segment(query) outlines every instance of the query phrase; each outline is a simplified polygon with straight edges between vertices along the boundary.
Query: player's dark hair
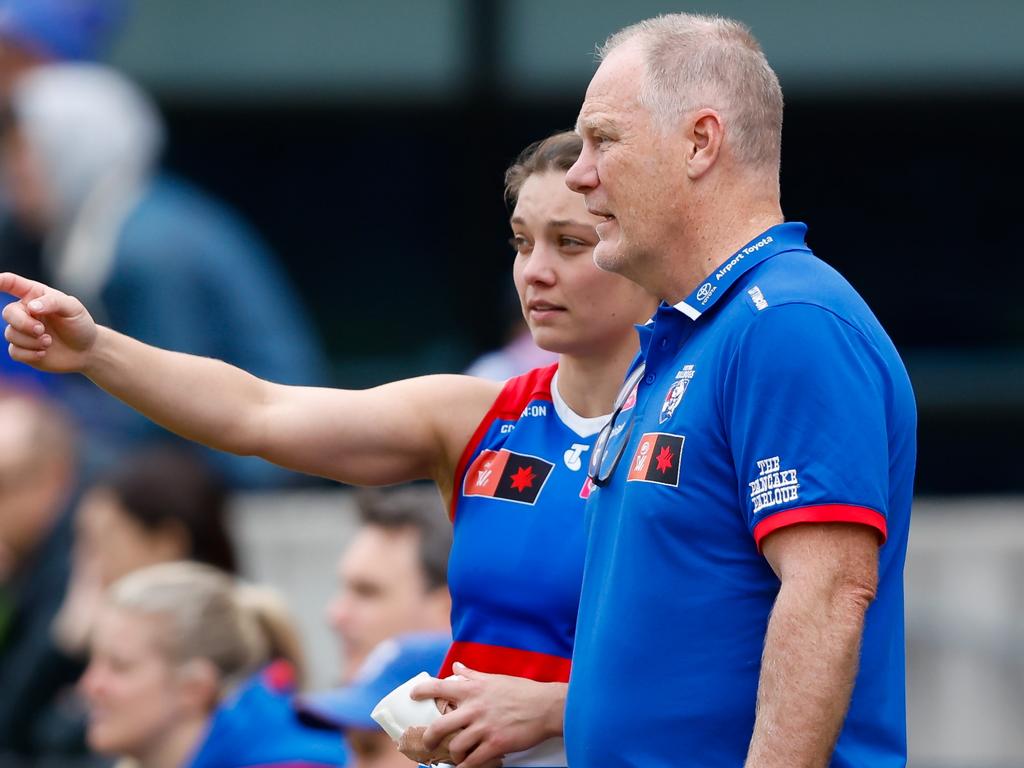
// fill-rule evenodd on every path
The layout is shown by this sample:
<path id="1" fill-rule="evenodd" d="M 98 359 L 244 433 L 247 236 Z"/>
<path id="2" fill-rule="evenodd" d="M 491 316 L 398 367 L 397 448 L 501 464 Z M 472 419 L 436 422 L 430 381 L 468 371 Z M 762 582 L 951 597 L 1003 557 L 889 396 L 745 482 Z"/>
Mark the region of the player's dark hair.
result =
<path id="1" fill-rule="evenodd" d="M 452 527 L 446 518 L 446 511 L 435 486 L 414 484 L 395 489 L 363 489 L 357 492 L 356 500 L 362 524 L 392 531 L 411 528 L 418 532 L 420 564 L 426 588 L 431 590 L 447 586 L 447 567 L 452 541 Z"/>
<path id="2" fill-rule="evenodd" d="M 523 184 L 533 174 L 554 171 L 567 172 L 577 160 L 582 150 L 582 139 L 573 131 L 564 131 L 535 142 L 525 148 L 505 173 L 505 198 L 510 206 L 514 207 Z"/>

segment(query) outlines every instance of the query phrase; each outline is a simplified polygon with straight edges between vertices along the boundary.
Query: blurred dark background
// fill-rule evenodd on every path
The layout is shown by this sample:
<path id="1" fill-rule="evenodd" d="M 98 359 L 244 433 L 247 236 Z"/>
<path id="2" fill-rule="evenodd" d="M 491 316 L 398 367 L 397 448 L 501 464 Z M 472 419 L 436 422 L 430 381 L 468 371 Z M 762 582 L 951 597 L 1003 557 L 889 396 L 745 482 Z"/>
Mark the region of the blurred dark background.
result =
<path id="1" fill-rule="evenodd" d="M 113 60 L 156 92 L 172 131 L 168 165 L 199 180 L 243 211 L 273 243 L 310 306 L 331 357 L 336 384 L 360 387 L 412 374 L 460 369 L 476 354 L 501 343 L 511 264 L 501 187 L 504 167 L 527 142 L 573 124 L 594 62 L 592 47 L 621 25 L 654 13 L 679 9 L 675 4 L 521 0 L 252 1 L 143 0 Z M 762 3 L 735 1 L 686 6 L 739 17 L 749 23 L 779 72 L 787 98 L 782 179 L 786 217 L 808 222 L 810 242 L 820 256 L 841 270 L 870 302 L 906 358 L 919 397 L 921 447 L 917 489 L 923 494 L 1023 490 L 1024 364 L 1024 306 L 1018 298 L 1024 272 L 1017 250 L 1024 127 L 1024 4 L 1012 2 Z"/>

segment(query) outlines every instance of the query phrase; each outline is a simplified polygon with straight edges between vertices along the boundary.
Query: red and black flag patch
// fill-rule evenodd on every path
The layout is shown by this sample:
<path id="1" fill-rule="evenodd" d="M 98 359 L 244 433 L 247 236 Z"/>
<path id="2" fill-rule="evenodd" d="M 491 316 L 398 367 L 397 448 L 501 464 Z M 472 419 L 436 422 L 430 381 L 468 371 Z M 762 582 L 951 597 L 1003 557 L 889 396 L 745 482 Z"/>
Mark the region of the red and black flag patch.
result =
<path id="1" fill-rule="evenodd" d="M 465 496 L 487 496 L 531 505 L 535 504 L 554 464 L 536 457 L 514 453 L 504 449 L 497 451 L 485 450 L 480 453 L 467 470 L 462 491 Z"/>
<path id="2" fill-rule="evenodd" d="M 638 481 L 658 483 L 677 487 L 679 482 L 681 456 L 685 440 L 685 436 L 662 433 L 644 433 L 632 457 L 627 481 Z"/>

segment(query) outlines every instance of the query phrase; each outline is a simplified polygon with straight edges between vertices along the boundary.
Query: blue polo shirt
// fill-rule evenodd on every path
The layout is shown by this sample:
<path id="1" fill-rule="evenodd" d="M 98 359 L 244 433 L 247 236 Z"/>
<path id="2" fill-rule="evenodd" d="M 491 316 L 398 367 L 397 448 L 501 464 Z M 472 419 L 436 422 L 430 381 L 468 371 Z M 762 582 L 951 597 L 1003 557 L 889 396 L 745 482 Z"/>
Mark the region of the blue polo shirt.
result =
<path id="1" fill-rule="evenodd" d="M 564 735 L 570 764 L 578 768 L 607 765 L 733 767 L 743 765 L 753 728 L 763 642 L 779 581 L 759 550 L 764 537 L 784 526 L 807 522 L 854 522 L 875 528 L 881 545 L 879 594 L 867 613 L 860 666 L 849 710 L 831 766 L 905 766 L 905 682 L 902 573 L 907 541 L 916 451 L 916 408 L 908 376 L 894 346 L 866 304 L 844 278 L 813 255 L 804 242 L 805 225 L 788 223 L 773 227 L 729 257 L 683 303 L 660 307 L 652 323 L 640 329 L 645 375 L 639 382 L 632 423 L 611 440 L 626 443 L 609 484 L 592 492 L 587 508 L 588 544 Z"/>

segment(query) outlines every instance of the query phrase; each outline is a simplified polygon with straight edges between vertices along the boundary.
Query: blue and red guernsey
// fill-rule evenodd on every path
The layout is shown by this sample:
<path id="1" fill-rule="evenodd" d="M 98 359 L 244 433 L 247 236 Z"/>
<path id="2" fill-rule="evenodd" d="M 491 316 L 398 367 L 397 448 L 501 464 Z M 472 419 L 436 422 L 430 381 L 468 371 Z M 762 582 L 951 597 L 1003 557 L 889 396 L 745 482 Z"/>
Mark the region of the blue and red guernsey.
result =
<path id="1" fill-rule="evenodd" d="M 557 365 L 535 370 L 508 381 L 464 451 L 457 468 L 451 511 L 455 531 L 448 575 L 452 599 L 453 645 L 441 671 L 441 677 L 451 674 L 451 664 L 458 660 L 474 670 L 523 677 L 544 682 L 568 682 L 584 560 L 584 509 L 589 487 L 585 472 L 596 435 L 607 417 L 583 418 L 573 413 L 557 394 Z M 504 765 L 565 766 L 561 739 L 522 754 L 505 756 Z"/>
<path id="2" fill-rule="evenodd" d="M 767 625 L 780 583 L 760 549 L 774 531 L 794 524 L 844 522 L 873 529 L 880 544 L 878 593 L 866 616 L 856 687 L 830 765 L 834 768 L 896 768 L 906 765 L 903 599 L 903 563 L 907 545 L 916 449 L 916 408 L 908 376 L 893 344 L 863 300 L 843 278 L 809 251 L 801 223 L 775 226 L 731 256 L 682 302 L 658 309 L 653 322 L 640 329 L 641 358 L 645 364 L 631 421 L 615 438 L 622 457 L 608 484 L 592 492 L 587 510 L 588 547 L 565 724 L 566 745 L 573 767 L 604 766 L 735 768 L 744 764 L 754 725 L 762 653 Z"/>

